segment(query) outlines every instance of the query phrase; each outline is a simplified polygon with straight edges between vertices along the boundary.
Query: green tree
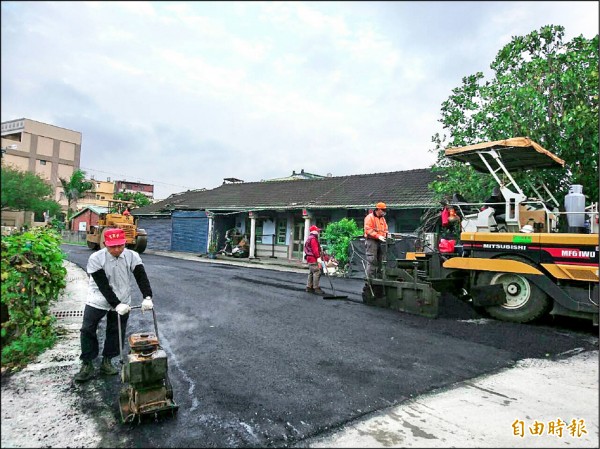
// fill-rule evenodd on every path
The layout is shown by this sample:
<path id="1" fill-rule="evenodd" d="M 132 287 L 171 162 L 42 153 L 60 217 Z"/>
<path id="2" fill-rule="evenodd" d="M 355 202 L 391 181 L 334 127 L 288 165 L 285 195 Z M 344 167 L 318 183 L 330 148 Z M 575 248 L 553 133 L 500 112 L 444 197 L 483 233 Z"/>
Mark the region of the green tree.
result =
<path id="1" fill-rule="evenodd" d="M 68 229 L 68 222 L 75 211 L 74 208 L 77 204 L 77 200 L 84 197 L 86 192 L 91 191 L 94 187 L 93 183 L 89 181 L 86 181 L 86 173 L 80 169 L 76 169 L 68 180 L 64 178 L 59 178 L 66 198 L 67 198 L 68 208 L 67 217 L 65 221 Z"/>
<path id="2" fill-rule="evenodd" d="M 61 210 L 60 204 L 52 199 L 54 191 L 53 187 L 45 180 L 32 172 L 22 171 L 15 167 L 2 165 L 1 172 L 1 210 L 26 211 L 32 211 L 40 214 L 48 210 L 51 216 L 59 214 Z"/>
<path id="3" fill-rule="evenodd" d="M 142 207 L 151 204 L 151 200 L 147 196 L 140 192 L 134 192 L 136 193 L 128 192 L 119 192 L 114 195 L 114 199 L 119 200 L 127 201 L 131 201 L 135 202 L 136 207 Z"/>
<path id="4" fill-rule="evenodd" d="M 490 176 L 477 173 L 469 167 L 445 159 L 443 149 L 508 138 L 526 136 L 566 161 L 566 169 L 558 173 L 551 170 L 526 176 L 542 179 L 561 201 L 570 184 L 582 184 L 586 195 L 593 201 L 598 201 L 598 149 L 599 145 L 598 108 L 599 81 L 598 74 L 598 35 L 589 40 L 579 36 L 568 42 L 563 42 L 564 26 L 547 25 L 525 36 L 513 37 L 510 43 L 500 50 L 490 67 L 496 75 L 487 82 L 481 72 L 463 78 L 462 83 L 442 105 L 440 121 L 449 135 L 436 133 L 432 138 L 438 158 L 434 166 L 440 177 L 430 185 L 440 198 L 447 197 L 457 190 L 471 201 L 481 201 L 488 195 L 494 183 Z M 526 194 L 532 195 L 522 178 L 516 178 Z"/>
<path id="5" fill-rule="evenodd" d="M 358 226 L 355 220 L 346 218 L 344 218 L 338 221 L 329 223 L 326 227 L 322 234 L 322 240 L 327 246 L 327 252 L 334 257 L 338 262 L 340 267 L 344 267 L 349 261 L 350 242 L 353 238 L 363 236 L 363 229 Z"/>

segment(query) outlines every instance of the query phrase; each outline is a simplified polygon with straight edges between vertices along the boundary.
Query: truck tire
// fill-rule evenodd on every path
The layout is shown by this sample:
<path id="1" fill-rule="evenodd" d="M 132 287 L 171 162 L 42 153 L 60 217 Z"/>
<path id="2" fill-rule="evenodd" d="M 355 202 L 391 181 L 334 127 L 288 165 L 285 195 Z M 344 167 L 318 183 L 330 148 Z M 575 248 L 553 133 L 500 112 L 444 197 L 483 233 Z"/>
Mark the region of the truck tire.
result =
<path id="1" fill-rule="evenodd" d="M 532 283 L 523 275 L 516 273 L 494 272 L 482 272 L 477 276 L 476 283 L 477 286 L 486 286 L 498 284 L 502 284 L 506 295 L 506 303 L 499 305 L 486 307 L 485 311 L 492 317 L 502 321 L 521 323 L 525 323 L 534 321 L 542 317 L 549 311 L 551 304 L 549 297 L 538 287 Z M 534 266 L 531 262 L 516 256 L 506 257 L 515 260 Z"/>
<path id="2" fill-rule="evenodd" d="M 89 241 L 87 241 L 87 246 L 88 248 L 93 250 L 97 250 L 99 249 L 99 245 L 97 243 Z"/>
<path id="3" fill-rule="evenodd" d="M 133 250 L 140 254 L 141 254 L 145 251 L 147 244 L 147 236 L 145 235 L 138 235 L 136 241 L 135 246 L 134 244 Z"/>

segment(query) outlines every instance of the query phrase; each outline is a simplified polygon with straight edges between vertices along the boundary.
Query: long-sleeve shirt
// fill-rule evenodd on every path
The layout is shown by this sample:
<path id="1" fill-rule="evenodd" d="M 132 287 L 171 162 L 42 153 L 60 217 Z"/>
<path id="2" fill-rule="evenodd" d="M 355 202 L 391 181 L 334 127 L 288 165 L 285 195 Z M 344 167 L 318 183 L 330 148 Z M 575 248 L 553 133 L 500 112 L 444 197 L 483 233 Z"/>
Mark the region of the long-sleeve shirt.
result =
<path id="1" fill-rule="evenodd" d="M 384 217 L 377 217 L 374 213 L 370 213 L 365 217 L 364 222 L 364 236 L 367 238 L 377 239 L 381 236 L 386 237 L 388 232 L 388 226 L 386 221 Z"/>
<path id="2" fill-rule="evenodd" d="M 322 257 L 322 252 L 321 247 L 319 243 L 318 238 L 315 234 L 309 234 L 309 235 L 305 243 L 305 251 L 306 259 L 307 263 L 317 263 L 317 258 Z"/>
<path id="3" fill-rule="evenodd" d="M 125 248 L 119 257 L 114 257 L 104 248 L 92 254 L 88 260 L 87 271 L 89 278 L 87 299 L 86 304 L 98 309 L 109 310 L 115 307 L 120 303 L 131 304 L 131 281 L 134 277 L 144 297 L 152 297 L 152 291 L 141 259 L 138 253 Z"/>

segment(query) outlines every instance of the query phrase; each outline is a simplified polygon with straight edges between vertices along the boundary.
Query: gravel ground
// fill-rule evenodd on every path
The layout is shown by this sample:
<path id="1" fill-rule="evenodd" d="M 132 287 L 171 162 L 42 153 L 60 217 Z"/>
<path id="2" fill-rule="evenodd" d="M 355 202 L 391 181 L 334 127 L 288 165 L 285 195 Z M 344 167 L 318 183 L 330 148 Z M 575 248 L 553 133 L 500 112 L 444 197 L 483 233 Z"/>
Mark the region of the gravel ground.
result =
<path id="1" fill-rule="evenodd" d="M 1 391 L 2 399 L 1 448 L 51 447 L 98 447 L 102 439 L 97 430 L 98 426 L 97 421 L 102 419 L 110 427 L 118 424 L 108 409 L 105 415 L 90 417 L 82 411 L 85 406 L 80 389 L 83 388 L 87 391 L 86 400 L 94 401 L 99 393 L 90 385 L 80 386 L 73 384 L 72 378 L 79 369 L 79 332 L 81 316 L 59 319 L 62 334 L 54 348 L 46 351 L 24 369 L 14 374 L 2 373 Z M 52 311 L 83 310 L 87 277 L 84 271 L 72 262 L 64 261 L 67 272 L 67 285 L 60 298 L 53 307 Z M 117 381 L 116 375 L 111 380 Z"/>

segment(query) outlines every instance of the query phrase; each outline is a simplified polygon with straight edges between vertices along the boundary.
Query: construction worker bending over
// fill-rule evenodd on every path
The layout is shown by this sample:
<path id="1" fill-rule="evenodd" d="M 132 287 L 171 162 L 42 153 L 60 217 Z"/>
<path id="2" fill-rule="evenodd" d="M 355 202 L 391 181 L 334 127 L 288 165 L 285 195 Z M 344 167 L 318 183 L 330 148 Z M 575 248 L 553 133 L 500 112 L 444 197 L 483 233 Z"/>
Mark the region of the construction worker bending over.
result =
<path id="1" fill-rule="evenodd" d="M 365 244 L 367 264 L 366 273 L 368 278 L 376 277 L 377 270 L 381 268 L 383 258 L 387 250 L 386 239 L 388 232 L 388 226 L 385 219 L 386 211 L 386 203 L 380 202 L 376 204 L 374 211 L 366 216 L 364 220 L 364 228 Z"/>
<path id="2" fill-rule="evenodd" d="M 320 287 L 321 266 L 322 262 L 323 252 L 318 239 L 319 233 L 321 229 L 314 225 L 309 228 L 309 235 L 305 243 L 304 249 L 306 260 L 309 266 L 309 270 L 306 289 L 306 292 L 312 293 L 323 296 L 324 294 Z"/>
<path id="3" fill-rule="evenodd" d="M 106 328 L 102 354 L 103 356 L 99 371 L 105 375 L 115 375 L 119 372 L 112 364 L 111 359 L 120 354 L 118 328 L 118 318 L 121 323 L 121 339 L 124 340 L 131 300 L 131 280 L 135 279 L 144 299 L 141 305 L 142 312 L 153 309 L 151 287 L 141 259 L 138 253 L 125 247 L 126 239 L 123 229 L 108 229 L 104 231 L 104 248 L 93 253 L 88 259 L 87 270 L 89 277 L 87 296 L 80 335 L 81 349 L 80 359 L 82 363 L 80 371 L 74 377 L 75 382 L 85 382 L 94 376 L 93 360 L 99 355 L 99 343 L 97 333 L 100 320 L 106 316 Z"/>

